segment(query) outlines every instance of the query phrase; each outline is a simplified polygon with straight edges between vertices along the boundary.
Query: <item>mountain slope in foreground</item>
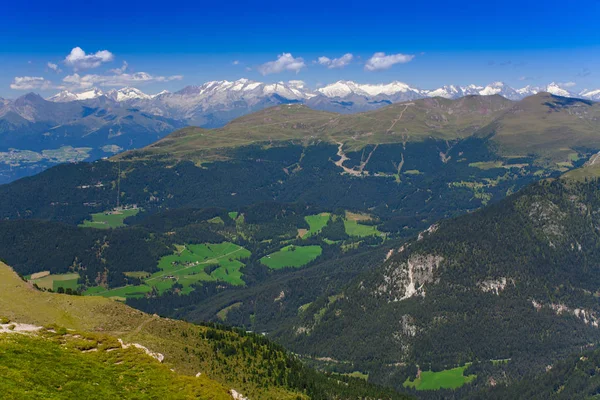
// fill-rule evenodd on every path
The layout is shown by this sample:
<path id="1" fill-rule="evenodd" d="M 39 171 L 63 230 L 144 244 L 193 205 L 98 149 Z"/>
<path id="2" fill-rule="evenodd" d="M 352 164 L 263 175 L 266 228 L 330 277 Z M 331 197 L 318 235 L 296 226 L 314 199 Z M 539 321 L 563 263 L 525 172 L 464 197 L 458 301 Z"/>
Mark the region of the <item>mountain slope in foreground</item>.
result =
<path id="1" fill-rule="evenodd" d="M 15 398 L 71 398 L 75 397 L 96 398 L 165 398 L 242 399 L 246 397 L 255 399 L 404 398 L 404 396 L 370 386 L 361 381 L 342 377 L 327 377 L 308 369 L 278 346 L 259 336 L 210 326 L 199 326 L 149 315 L 108 299 L 61 295 L 38 291 L 24 282 L 5 264 L 0 263 L 0 308 L 2 315 L 0 334 L 0 387 L 4 396 Z"/>

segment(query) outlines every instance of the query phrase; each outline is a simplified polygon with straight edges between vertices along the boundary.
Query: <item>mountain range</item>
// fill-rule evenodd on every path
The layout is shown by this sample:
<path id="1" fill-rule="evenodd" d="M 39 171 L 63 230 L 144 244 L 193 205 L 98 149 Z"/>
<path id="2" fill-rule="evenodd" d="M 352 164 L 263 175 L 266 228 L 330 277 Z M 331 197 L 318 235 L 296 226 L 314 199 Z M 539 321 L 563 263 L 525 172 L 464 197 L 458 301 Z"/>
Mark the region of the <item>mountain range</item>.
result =
<path id="1" fill-rule="evenodd" d="M 403 101 L 363 113 L 344 114 L 312 109 L 303 102 L 281 104 L 237 118 L 222 128 L 185 127 L 148 146 L 94 162 L 60 165 L 26 179 L 0 186 L 0 257 L 33 285 L 119 300 L 147 313 L 196 322 L 209 321 L 225 323 L 272 338 L 310 365 L 337 374 L 351 374 L 425 398 L 484 398 L 483 393 L 509 387 L 527 373 L 544 374 L 547 367 L 600 341 L 598 300 L 599 196 L 598 187 L 600 103 L 541 92 L 516 102 L 495 94 L 446 99 L 439 97 Z M 431 374 L 449 374 L 459 371 L 455 390 L 423 392 L 418 389 Z M 253 394 L 253 387 L 241 381 L 227 387 Z M 54 104 L 71 107 L 101 98 Z M 165 349 L 140 342 L 157 352 Z"/>
<path id="2" fill-rule="evenodd" d="M 266 105 L 289 102 L 302 102 L 315 109 L 343 112 L 354 112 L 363 111 L 396 102 L 429 97 L 440 97 L 454 99 L 470 95 L 500 95 L 511 100 L 520 100 L 528 96 L 541 92 L 547 92 L 558 96 L 583 98 L 591 100 L 600 100 L 600 90 L 585 90 L 575 93 L 554 82 L 544 86 L 526 86 L 522 88 L 513 88 L 502 82 L 494 82 L 486 86 L 472 85 L 465 86 L 447 85 L 434 89 L 421 89 L 399 81 L 383 84 L 361 84 L 351 81 L 338 81 L 314 90 L 309 88 L 301 81 L 280 82 L 271 84 L 243 79 L 235 81 L 211 81 L 199 86 L 189 86 L 179 91 L 172 93 L 164 91 L 154 95 L 148 95 L 135 88 L 127 87 L 120 89 L 113 89 L 105 93 L 101 89 L 93 88 L 80 93 L 61 92 L 47 99 L 56 102 L 64 102 L 95 99 L 103 96 L 114 101 L 132 103 L 141 109 L 156 114 L 189 121 L 190 125 L 211 127 L 220 125 L 217 115 L 226 120 L 226 113 L 236 114 L 234 110 L 245 108 L 250 112 Z M 214 113 L 213 120 L 209 116 Z"/>
<path id="3" fill-rule="evenodd" d="M 134 149 L 148 145 L 178 128 L 189 125 L 207 128 L 221 127 L 241 116 L 282 104 L 303 104 L 314 110 L 350 114 L 378 109 L 391 104 L 430 98 L 458 99 L 467 96 L 484 96 L 499 95 L 514 102 L 542 91 L 564 97 L 583 98 L 593 101 L 600 99 L 600 90 L 586 90 L 575 94 L 554 83 L 541 87 L 527 87 L 515 89 L 501 82 L 495 82 L 486 86 L 471 85 L 463 86 L 448 85 L 432 90 L 425 90 L 397 81 L 386 84 L 361 84 L 350 81 L 341 81 L 313 90 L 300 81 L 269 83 L 240 79 L 236 81 L 211 81 L 198 86 L 188 86 L 174 93 L 166 91 L 151 95 L 132 87 L 104 91 L 98 88 L 91 88 L 81 92 L 63 91 L 45 100 L 32 92 L 13 100 L 0 99 L 0 183 L 9 181 L 38 172 L 56 163 L 98 159 L 120 151 Z"/>

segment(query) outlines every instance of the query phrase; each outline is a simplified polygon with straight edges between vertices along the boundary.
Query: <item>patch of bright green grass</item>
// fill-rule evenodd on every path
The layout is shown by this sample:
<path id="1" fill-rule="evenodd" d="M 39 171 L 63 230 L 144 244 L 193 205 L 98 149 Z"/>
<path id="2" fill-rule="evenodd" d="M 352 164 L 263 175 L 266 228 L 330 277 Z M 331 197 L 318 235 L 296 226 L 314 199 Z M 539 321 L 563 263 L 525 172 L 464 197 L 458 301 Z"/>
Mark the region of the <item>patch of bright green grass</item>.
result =
<path id="1" fill-rule="evenodd" d="M 384 235 L 379 231 L 377 230 L 376 226 L 359 224 L 357 221 L 345 220 L 344 219 L 344 223 L 346 232 L 349 236 L 362 237 L 377 235 Z"/>
<path id="2" fill-rule="evenodd" d="M 31 283 L 35 283 L 38 287 L 55 291 L 57 291 L 59 287 L 63 287 L 65 289 L 69 288 L 73 290 L 77 290 L 78 286 L 78 281 L 79 277 L 80 277 L 78 273 L 68 273 L 66 274 L 53 274 L 42 277 L 42 278 L 30 280 Z"/>
<path id="3" fill-rule="evenodd" d="M 460 387 L 467 383 L 469 383 L 475 379 L 477 375 L 472 375 L 464 376 L 464 371 L 469 365 L 468 363 L 464 366 L 458 367 L 437 372 L 429 371 L 422 371 L 420 377 L 412 381 L 408 378 L 403 385 L 405 387 L 411 387 L 417 390 L 428 390 L 449 389 L 455 389 Z"/>
<path id="4" fill-rule="evenodd" d="M 407 170 L 403 172 L 404 174 L 411 175 L 418 175 L 423 174 L 418 170 Z"/>
<path id="5" fill-rule="evenodd" d="M 306 216 L 305 219 L 309 226 L 309 231 L 302 237 L 305 238 L 316 235 L 326 226 L 331 216 L 329 213 L 320 213 L 322 214 Z"/>
<path id="6" fill-rule="evenodd" d="M 273 269 L 279 269 L 287 267 L 300 267 L 305 265 L 312 261 L 321 255 L 322 251 L 321 247 L 317 245 L 307 246 L 295 246 L 291 245 L 283 248 L 277 252 L 261 258 L 261 263 Z"/>
<path id="7" fill-rule="evenodd" d="M 248 257 L 252 254 L 241 246 L 228 242 L 217 244 L 206 244 L 178 245 L 174 254 L 162 257 L 158 264 L 159 271 L 143 279 L 143 285 L 133 285 L 107 290 L 102 290 L 95 288 L 91 288 L 86 291 L 85 295 L 98 295 L 109 297 L 125 298 L 130 297 L 143 297 L 154 288 L 161 294 L 170 289 L 177 283 L 183 286 L 181 290 L 183 294 L 189 294 L 193 289 L 193 285 L 205 281 L 223 281 L 235 285 L 244 285 L 241 269 L 244 265 L 240 260 Z M 210 272 L 206 272 L 210 266 L 215 268 Z"/>
<path id="8" fill-rule="evenodd" d="M 232 212 L 228 212 L 229 217 L 233 220 L 236 220 L 238 216 L 239 213 L 236 211 L 230 211 Z"/>
<path id="9" fill-rule="evenodd" d="M 139 213 L 139 209 L 127 209 L 119 211 L 108 211 L 100 213 L 91 214 L 92 219 L 91 221 L 87 220 L 83 221 L 84 222 L 78 226 L 82 227 L 103 229 L 116 228 L 125 226 L 124 219 L 130 216 L 133 216 Z"/>

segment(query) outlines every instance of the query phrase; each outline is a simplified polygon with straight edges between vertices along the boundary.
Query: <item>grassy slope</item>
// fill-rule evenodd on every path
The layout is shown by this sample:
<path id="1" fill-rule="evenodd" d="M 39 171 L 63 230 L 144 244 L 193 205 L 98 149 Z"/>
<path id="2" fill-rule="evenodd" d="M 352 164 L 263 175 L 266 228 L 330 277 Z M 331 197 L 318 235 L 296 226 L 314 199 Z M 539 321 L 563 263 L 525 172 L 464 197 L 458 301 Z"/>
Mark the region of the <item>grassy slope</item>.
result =
<path id="1" fill-rule="evenodd" d="M 4 264 L 0 263 L 0 308 L 3 316 L 17 322 L 44 326 L 54 324 L 84 332 L 100 332 L 115 337 L 121 338 L 127 343 L 139 343 L 154 351 L 165 355 L 165 365 L 184 375 L 194 375 L 199 372 L 221 384 L 225 388 L 233 388 L 251 398 L 272 399 L 296 398 L 297 394 L 276 386 L 263 387 L 264 382 L 243 381 L 251 374 L 243 357 L 238 354 L 227 358 L 227 365 L 215 359 L 213 346 L 199 335 L 207 332 L 208 328 L 187 323 L 151 316 L 114 301 L 101 297 L 86 297 L 62 295 L 37 291 L 17 277 L 15 273 Z M 234 332 L 228 333 L 234 342 L 240 340 Z M 261 376 L 266 376 L 259 366 L 253 366 Z M 194 352 L 190 353 L 188 348 L 194 348 Z"/>
<path id="2" fill-rule="evenodd" d="M 302 105 L 281 105 L 239 118 L 222 128 L 212 130 L 190 127 L 180 130 L 134 154 L 136 158 L 156 154 L 169 154 L 177 158 L 204 160 L 218 159 L 222 154 L 218 149 L 247 145 L 258 142 L 291 141 L 306 143 L 321 141 L 332 143 L 343 142 L 348 149 L 359 149 L 368 144 L 391 143 L 400 143 L 408 141 L 419 141 L 431 137 L 446 139 L 466 137 L 472 134 L 478 129 L 490 123 L 514 103 L 499 96 L 471 96 L 456 100 L 450 100 L 439 98 L 425 99 L 395 104 L 370 112 L 347 115 L 316 111 Z"/>
<path id="3" fill-rule="evenodd" d="M 600 104 L 582 100 L 561 98 L 544 92 L 537 95 L 529 97 L 518 103 L 491 125 L 483 129 L 479 134 L 484 135 L 495 132 L 494 140 L 499 144 L 502 152 L 508 155 L 526 155 L 530 153 L 545 155 L 557 160 L 567 160 L 575 147 L 597 147 L 600 142 Z"/>
<path id="4" fill-rule="evenodd" d="M 0 392 L 5 398 L 52 399 L 71 399 L 75 398 L 98 399 L 118 398 L 123 399 L 148 399 L 157 398 L 180 399 L 198 398 L 211 399 L 229 399 L 230 395 L 225 387 L 205 376 L 195 377 L 180 375 L 135 348 L 120 349 L 118 342 L 106 337 L 86 335 L 89 341 L 76 338 L 71 334 L 55 334 L 47 332 L 41 335 L 0 334 Z M 95 351 L 85 353 L 81 350 L 95 343 L 99 344 Z"/>

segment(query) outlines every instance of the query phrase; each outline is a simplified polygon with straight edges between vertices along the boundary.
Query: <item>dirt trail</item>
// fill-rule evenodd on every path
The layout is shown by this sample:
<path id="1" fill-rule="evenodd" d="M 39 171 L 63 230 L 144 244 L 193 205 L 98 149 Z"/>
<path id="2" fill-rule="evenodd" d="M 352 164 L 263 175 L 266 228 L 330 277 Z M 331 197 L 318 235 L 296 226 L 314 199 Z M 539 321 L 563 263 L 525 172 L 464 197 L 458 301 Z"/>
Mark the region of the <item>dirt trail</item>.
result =
<path id="1" fill-rule="evenodd" d="M 393 120 L 391 125 L 388 129 L 386 133 L 390 133 L 394 127 L 397 122 L 401 120 L 404 113 L 410 105 L 414 105 L 414 103 L 406 103 L 405 108 L 403 109 L 398 117 L 399 118 L 397 118 Z"/>

